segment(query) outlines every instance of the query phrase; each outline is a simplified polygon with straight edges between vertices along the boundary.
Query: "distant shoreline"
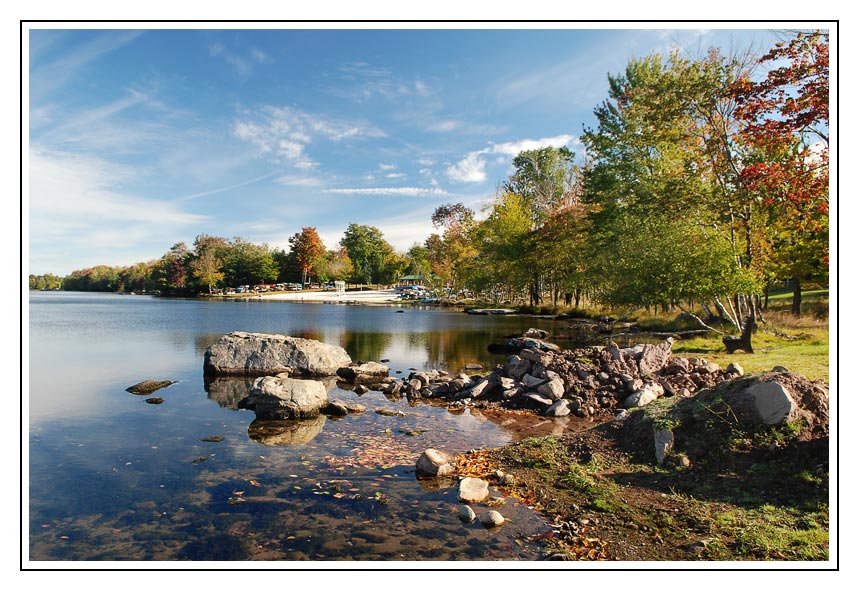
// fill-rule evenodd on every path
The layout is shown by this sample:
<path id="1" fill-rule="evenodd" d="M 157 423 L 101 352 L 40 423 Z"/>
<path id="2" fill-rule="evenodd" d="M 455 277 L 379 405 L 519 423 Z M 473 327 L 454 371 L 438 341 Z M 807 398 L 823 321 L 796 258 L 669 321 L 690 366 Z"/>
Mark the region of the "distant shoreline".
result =
<path id="1" fill-rule="evenodd" d="M 256 294 L 253 298 L 313 303 L 346 303 L 379 304 L 397 303 L 403 301 L 397 299 L 398 295 L 394 289 L 376 290 L 353 291 L 338 293 L 334 291 L 322 291 L 279 293 L 270 294 L 264 293 Z"/>

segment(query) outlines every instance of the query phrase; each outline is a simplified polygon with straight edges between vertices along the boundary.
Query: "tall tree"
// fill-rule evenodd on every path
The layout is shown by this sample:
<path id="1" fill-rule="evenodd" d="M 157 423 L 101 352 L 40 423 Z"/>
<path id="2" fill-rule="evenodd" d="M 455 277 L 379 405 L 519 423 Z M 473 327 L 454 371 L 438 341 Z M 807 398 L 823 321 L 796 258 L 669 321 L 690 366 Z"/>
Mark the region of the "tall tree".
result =
<path id="1" fill-rule="evenodd" d="M 314 271 L 318 272 L 319 268 L 323 266 L 325 256 L 327 251 L 315 227 L 304 227 L 300 232 L 295 234 L 289 238 L 289 243 L 292 251 L 295 255 L 302 272 L 302 284 L 308 283 L 311 272 Z"/>
<path id="2" fill-rule="evenodd" d="M 513 160 L 514 172 L 502 186 L 504 192 L 516 194 L 524 198 L 529 208 L 533 227 L 539 226 L 554 209 L 568 206 L 574 193 L 574 155 L 568 148 L 548 146 L 533 150 L 522 151 Z"/>
<path id="3" fill-rule="evenodd" d="M 801 284 L 806 279 L 828 280 L 829 150 L 829 35 L 820 30 L 809 34 L 800 32 L 787 43 L 781 42 L 760 59 L 761 63 L 771 67 L 764 79 L 755 82 L 749 77 L 740 78 L 732 88 L 741 106 L 739 112 L 745 124 L 741 137 L 755 149 L 755 154 L 744 163 L 742 178 L 749 191 L 757 197 L 767 213 L 766 231 L 770 255 L 768 261 L 771 275 L 792 278 L 794 293 L 792 312 L 798 316 L 801 311 Z"/>

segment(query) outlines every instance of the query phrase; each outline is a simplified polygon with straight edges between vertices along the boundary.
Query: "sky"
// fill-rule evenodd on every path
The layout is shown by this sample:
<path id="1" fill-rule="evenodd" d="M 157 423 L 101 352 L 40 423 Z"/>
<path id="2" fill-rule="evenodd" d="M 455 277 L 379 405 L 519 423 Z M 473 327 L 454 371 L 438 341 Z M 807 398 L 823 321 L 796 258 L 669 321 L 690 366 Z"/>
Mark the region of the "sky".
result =
<path id="1" fill-rule="evenodd" d="M 258 30 L 218 23 L 211 29 L 135 29 L 133 23 L 88 30 L 30 22 L 24 32 L 25 118 L 25 242 L 30 274 L 64 274 L 99 264 L 118 266 L 157 259 L 179 241 L 191 245 L 200 233 L 247 240 L 289 250 L 288 238 L 306 227 L 315 227 L 329 249 L 336 248 L 349 223 L 377 226 L 396 249 L 403 251 L 433 234 L 430 215 L 441 204 L 461 202 L 479 212 L 491 203 L 520 150 L 564 145 L 580 156 L 582 130 L 596 125 L 592 110 L 608 97 L 608 74 L 620 74 L 631 59 L 678 47 L 689 56 L 702 56 L 709 47 L 765 53 L 779 38 L 763 24 L 713 23 L 711 28 L 658 28 L 608 25 L 555 24 L 553 29 L 324 29 L 300 29 L 301 22 Z"/>

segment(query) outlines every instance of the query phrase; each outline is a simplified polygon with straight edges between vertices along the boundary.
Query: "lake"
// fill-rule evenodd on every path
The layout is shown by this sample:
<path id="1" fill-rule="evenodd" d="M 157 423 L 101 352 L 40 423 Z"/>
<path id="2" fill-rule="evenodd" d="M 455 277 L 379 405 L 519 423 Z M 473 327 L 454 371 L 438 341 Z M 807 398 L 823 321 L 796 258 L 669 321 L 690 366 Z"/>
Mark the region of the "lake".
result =
<path id="1" fill-rule="evenodd" d="M 489 369 L 505 358 L 487 352 L 487 345 L 532 327 L 558 330 L 556 321 L 514 316 L 472 316 L 456 311 L 414 307 L 307 304 L 277 301 L 201 301 L 124 295 L 31 291 L 29 298 L 29 395 L 23 400 L 29 421 L 29 443 L 25 458 L 29 508 L 29 560 L 34 561 L 349 561 L 389 561 L 537 560 L 543 558 L 537 537 L 552 530 L 541 516 L 509 497 L 499 510 L 508 521 L 496 530 L 459 521 L 455 483 L 417 480 L 413 464 L 424 449 L 433 447 L 453 453 L 505 445 L 524 437 L 580 428 L 575 419 L 532 418 L 524 423 L 472 409 L 453 413 L 443 406 L 389 399 L 374 390 L 361 396 L 330 383 L 329 397 L 360 402 L 369 411 L 337 419 L 326 418 L 264 431 L 250 428 L 255 414 L 235 408 L 250 382 L 235 380 L 206 383 L 202 375 L 205 348 L 233 330 L 286 334 L 342 345 L 356 362 L 387 359 L 393 375 L 401 378 L 413 368 L 459 371 L 476 362 Z M 147 379 L 177 382 L 155 393 L 164 403 L 150 404 L 125 388 Z M 404 412 L 404 417 L 379 415 L 378 408 Z"/>

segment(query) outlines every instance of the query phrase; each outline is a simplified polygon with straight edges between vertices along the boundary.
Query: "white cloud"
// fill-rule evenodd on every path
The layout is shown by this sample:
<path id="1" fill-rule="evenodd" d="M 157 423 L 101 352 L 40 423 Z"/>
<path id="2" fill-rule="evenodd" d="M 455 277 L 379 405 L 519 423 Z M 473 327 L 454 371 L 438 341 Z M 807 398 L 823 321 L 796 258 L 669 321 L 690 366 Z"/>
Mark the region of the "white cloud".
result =
<path id="1" fill-rule="evenodd" d="M 563 134 L 557 136 L 532 140 L 534 139 L 526 139 L 512 142 L 508 142 L 497 144 L 492 144 L 487 151 L 494 154 L 502 154 L 514 157 L 523 151 L 537 149 L 550 146 L 558 148 L 568 145 L 571 141 L 575 139 L 575 135 Z"/>
<path id="2" fill-rule="evenodd" d="M 402 179 L 407 177 L 408 176 L 404 173 L 389 173 L 385 175 L 385 178 L 392 179 Z"/>
<path id="3" fill-rule="evenodd" d="M 451 194 L 446 191 L 436 188 L 402 187 L 376 187 L 374 188 L 354 188 L 326 189 L 324 193 L 339 194 L 364 195 L 370 195 L 391 196 L 395 195 L 412 196 L 446 196 Z"/>
<path id="4" fill-rule="evenodd" d="M 379 165 L 379 169 L 383 171 L 393 170 L 397 168 L 397 164 L 392 164 L 380 163 Z"/>
<path id="5" fill-rule="evenodd" d="M 254 112 L 244 111 L 234 123 L 233 132 L 235 136 L 256 146 L 262 155 L 267 156 L 280 163 L 286 163 L 303 170 L 314 168 L 317 164 L 306 152 L 307 146 L 317 139 L 321 139 L 336 142 L 349 138 L 360 139 L 384 137 L 384 132 L 366 122 L 354 122 L 336 118 L 311 114 L 291 107 L 280 107 L 269 105 L 264 105 Z"/>
<path id="6" fill-rule="evenodd" d="M 445 172 L 450 179 L 456 182 L 484 182 L 487 178 L 486 168 L 487 162 L 485 156 L 490 155 L 497 155 L 496 163 L 503 163 L 523 151 L 537 149 L 548 146 L 559 147 L 565 146 L 575 139 L 575 135 L 563 134 L 557 136 L 538 139 L 526 139 L 501 143 L 490 143 L 489 147 L 480 150 L 469 152 L 465 157 L 455 164 L 448 167 Z"/>
<path id="7" fill-rule="evenodd" d="M 487 176 L 485 169 L 486 165 L 486 161 L 480 156 L 486 152 L 483 150 L 468 153 L 462 160 L 446 169 L 446 173 L 449 178 L 456 182 L 481 182 L 486 180 Z"/>

